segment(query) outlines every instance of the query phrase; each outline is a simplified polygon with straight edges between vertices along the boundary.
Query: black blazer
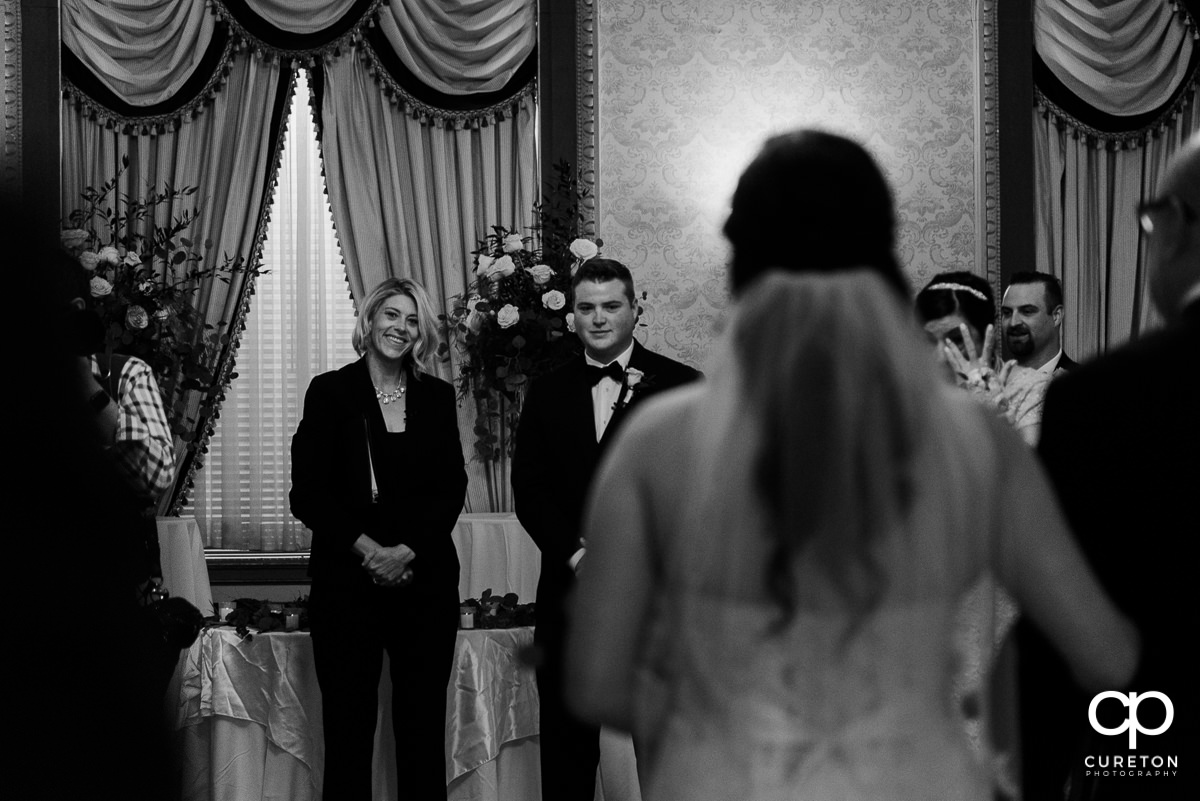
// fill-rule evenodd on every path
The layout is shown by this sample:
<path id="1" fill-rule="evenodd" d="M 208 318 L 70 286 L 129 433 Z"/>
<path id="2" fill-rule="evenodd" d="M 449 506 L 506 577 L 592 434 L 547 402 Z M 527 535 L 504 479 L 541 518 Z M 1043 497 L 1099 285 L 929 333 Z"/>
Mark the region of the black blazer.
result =
<path id="1" fill-rule="evenodd" d="M 589 486 L 606 447 L 632 410 L 649 395 L 694 381 L 701 374 L 693 368 L 650 351 L 635 341 L 629 366 L 646 374 L 626 405 L 614 412 L 600 442 L 596 441 L 591 386 L 585 374 L 586 361 L 582 355 L 532 383 L 527 395 L 516 435 L 512 475 L 516 515 L 540 549 L 542 561 L 537 600 L 539 629 L 555 625 L 561 614 L 562 601 L 574 578 L 567 562 L 579 547 L 583 512 Z"/>
<path id="2" fill-rule="evenodd" d="M 1167 693 L 1175 707 L 1174 724 L 1160 736 L 1138 736 L 1136 753 L 1198 755 L 1200 727 L 1195 661 L 1190 649 L 1196 613 L 1194 560 L 1188 557 L 1200 528 L 1200 375 L 1200 305 L 1191 305 L 1180 323 L 1057 377 L 1047 391 L 1039 451 L 1079 544 L 1108 594 L 1141 630 L 1144 654 L 1132 687 L 1112 690 Z M 1051 798 L 1071 770 L 1079 780 L 1083 754 L 1130 754 L 1127 737 L 1094 734 L 1087 717 L 1090 698 L 1075 688 L 1062 661 L 1030 624 L 1018 626 L 1025 798 Z M 1196 798 L 1200 772 L 1193 767 L 1188 791 L 1172 779 L 1157 779 L 1152 783 L 1101 777 L 1097 798 Z M 1138 708 L 1148 729 L 1163 709 L 1150 700 Z M 1119 721 L 1100 721 L 1111 728 L 1126 719 L 1127 710 L 1112 702 Z"/>
<path id="3" fill-rule="evenodd" d="M 1058 371 L 1069 372 L 1078 368 L 1079 364 L 1072 359 L 1064 352 L 1061 356 L 1055 370 L 1056 374 Z"/>
<path id="4" fill-rule="evenodd" d="M 364 532 L 383 545 L 407 544 L 415 553 L 413 589 L 458 582 L 458 561 L 451 534 L 463 506 L 467 481 L 457 424 L 456 401 L 452 385 L 428 373 L 416 378 L 408 365 L 406 443 L 412 450 L 411 480 L 395 487 L 380 486 L 380 504 L 373 504 L 367 442 L 369 430 L 372 457 L 383 453 L 386 428 L 364 358 L 313 379 L 306 394 L 303 416 L 292 442 L 292 487 L 289 495 L 292 513 L 313 531 L 309 574 L 316 578 L 357 580 L 366 574 L 351 546 Z"/>

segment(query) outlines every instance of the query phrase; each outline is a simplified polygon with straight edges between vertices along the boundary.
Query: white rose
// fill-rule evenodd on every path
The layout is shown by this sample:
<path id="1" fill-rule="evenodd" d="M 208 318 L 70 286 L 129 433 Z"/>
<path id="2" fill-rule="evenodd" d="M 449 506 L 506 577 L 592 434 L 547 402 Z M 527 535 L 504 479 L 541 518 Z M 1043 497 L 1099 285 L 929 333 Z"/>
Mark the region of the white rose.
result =
<path id="1" fill-rule="evenodd" d="M 515 233 L 511 233 L 504 237 L 502 246 L 504 253 L 512 253 L 520 251 L 524 249 L 524 244 L 520 235 Z"/>
<path id="2" fill-rule="evenodd" d="M 121 264 L 121 255 L 117 248 L 113 246 L 104 246 L 97 254 L 100 262 L 115 265 Z"/>
<path id="3" fill-rule="evenodd" d="M 497 312 L 497 321 L 501 328 L 508 328 L 514 325 L 519 321 L 520 315 L 519 310 L 511 304 L 506 304 Z"/>
<path id="4" fill-rule="evenodd" d="M 638 385 L 644 377 L 645 374 L 641 371 L 635 368 L 627 368 L 625 372 L 626 380 L 626 386 L 631 389 Z"/>
<path id="5" fill-rule="evenodd" d="M 128 251 L 123 260 L 124 264 L 131 267 L 136 267 L 140 265 L 142 261 L 141 256 L 137 253 L 133 251 Z"/>
<path id="6" fill-rule="evenodd" d="M 569 332 L 576 332 L 575 321 L 575 314 L 572 312 L 568 312 L 565 318 L 567 328 Z"/>
<path id="7" fill-rule="evenodd" d="M 545 284 L 553 277 L 554 271 L 550 266 L 543 264 L 538 264 L 526 269 L 531 275 L 535 284 L 540 286 Z"/>
<path id="8" fill-rule="evenodd" d="M 467 317 L 466 324 L 468 329 L 474 333 L 478 333 L 482 328 L 487 315 L 477 311 L 471 311 Z"/>
<path id="9" fill-rule="evenodd" d="M 71 250 L 81 247 L 86 244 L 89 237 L 88 232 L 82 229 L 74 228 L 72 229 L 66 229 L 60 232 L 60 241 L 63 247 Z"/>
<path id="10" fill-rule="evenodd" d="M 90 251 L 84 251 L 79 255 L 78 260 L 85 270 L 91 272 L 95 270 L 99 264 L 100 259 L 97 253 Z"/>
<path id="11" fill-rule="evenodd" d="M 146 328 L 149 323 L 149 317 L 144 308 L 138 305 L 131 305 L 127 310 L 125 321 L 126 327 L 136 330 L 140 330 Z"/>
<path id="12" fill-rule="evenodd" d="M 489 276 L 494 275 L 499 275 L 503 277 L 511 276 L 515 272 L 516 266 L 511 256 L 505 255 L 496 259 L 491 265 L 489 269 Z"/>
<path id="13" fill-rule="evenodd" d="M 113 287 L 111 283 L 105 279 L 99 276 L 95 276 L 89 281 L 90 294 L 94 297 L 103 297 L 109 295 L 112 291 Z"/>
<path id="14" fill-rule="evenodd" d="M 564 307 L 566 302 L 565 294 L 558 290 L 552 290 L 543 294 L 541 298 L 543 305 L 550 310 L 558 310 Z"/>
<path id="15" fill-rule="evenodd" d="M 594 257 L 598 254 L 599 250 L 596 244 L 590 240 L 580 238 L 573 241 L 569 247 L 571 253 L 581 261 L 585 261 Z"/>
<path id="16" fill-rule="evenodd" d="M 490 271 L 490 267 L 494 260 L 492 257 L 484 254 L 478 254 L 476 265 L 474 272 L 476 276 L 483 276 L 488 275 Z"/>

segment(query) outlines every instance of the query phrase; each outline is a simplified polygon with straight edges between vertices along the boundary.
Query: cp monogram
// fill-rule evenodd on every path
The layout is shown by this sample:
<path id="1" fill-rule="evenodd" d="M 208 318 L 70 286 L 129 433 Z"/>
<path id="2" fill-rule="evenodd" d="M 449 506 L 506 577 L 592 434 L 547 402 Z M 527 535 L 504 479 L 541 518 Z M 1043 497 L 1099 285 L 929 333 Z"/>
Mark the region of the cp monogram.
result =
<path id="1" fill-rule="evenodd" d="M 1129 730 L 1129 749 L 1136 749 L 1136 738 L 1138 732 L 1148 735 L 1157 735 L 1167 730 L 1173 721 L 1174 711 L 1172 702 L 1165 694 L 1155 691 L 1139 694 L 1135 692 L 1125 694 L 1114 691 L 1107 691 L 1097 694 L 1091 701 L 1088 712 L 1089 721 L 1093 729 L 1099 733 L 1107 735 L 1116 735 Z M 1101 701 L 1107 698 L 1113 698 L 1118 700 L 1129 709 L 1129 716 L 1120 726 L 1111 729 L 1101 726 L 1096 715 L 1096 711 Z M 1137 712 L 1138 705 L 1146 698 L 1156 698 L 1163 704 L 1166 713 L 1163 723 L 1156 729 L 1144 729 L 1138 721 Z"/>

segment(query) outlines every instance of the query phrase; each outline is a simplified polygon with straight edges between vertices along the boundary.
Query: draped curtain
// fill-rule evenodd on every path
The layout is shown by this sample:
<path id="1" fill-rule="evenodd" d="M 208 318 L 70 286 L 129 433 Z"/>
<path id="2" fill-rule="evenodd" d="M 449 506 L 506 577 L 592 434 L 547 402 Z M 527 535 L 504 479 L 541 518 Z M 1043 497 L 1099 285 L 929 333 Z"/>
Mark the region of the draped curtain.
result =
<path id="1" fill-rule="evenodd" d="M 1034 0 L 1036 106 L 1033 118 L 1036 178 L 1036 269 L 1057 275 L 1063 283 L 1066 314 L 1063 330 L 1063 349 L 1077 359 L 1093 357 L 1159 324 L 1146 287 L 1146 248 L 1137 221 L 1137 203 L 1155 197 L 1159 180 L 1173 154 L 1200 126 L 1196 100 L 1200 47 L 1197 42 L 1198 2 L 1177 3 L 1164 0 Z"/>
<path id="2" fill-rule="evenodd" d="M 64 124 L 62 208 L 76 208 L 80 191 L 113 178 L 124 154 L 132 160 L 119 189 L 137 194 L 149 184 L 197 185 L 202 219 L 194 233 L 212 239 L 216 250 L 258 264 L 294 72 L 302 64 L 313 72 L 330 202 L 346 264 L 347 283 L 356 301 L 384 276 L 411 276 L 425 284 L 439 309 L 467 287 L 472 249 L 492 224 L 527 225 L 537 193 L 533 81 L 536 70 L 536 0 L 404 0 L 144 0 L 138 3 L 63 1 Z M 184 501 L 233 368 L 243 318 L 253 291 L 250 280 L 207 286 L 195 300 L 209 321 L 231 320 L 233 333 L 219 368 L 222 384 L 194 402 L 198 426 L 180 446 L 176 485 L 164 507 L 177 511 Z M 474 462 L 468 508 L 477 511 L 509 509 L 506 464 L 492 470 Z M 461 420 L 466 444 L 474 422 L 474 408 L 465 408 Z"/>
<path id="3" fill-rule="evenodd" d="M 62 4 L 62 61 L 63 65 L 61 209 L 79 208 L 81 191 L 117 177 L 124 156 L 130 165 L 121 175 L 116 191 L 142 198 L 150 188 L 196 186 L 194 197 L 158 209 L 159 225 L 196 206 L 199 219 L 190 232 L 196 241 L 212 240 L 214 254 L 227 254 L 251 262 L 261 241 L 267 191 L 274 169 L 283 107 L 289 91 L 289 74 L 277 63 L 242 50 L 200 2 L 90 3 L 68 0 Z M 245 276 L 236 276 L 228 283 L 210 280 L 193 299 L 211 325 L 223 320 L 235 324 L 249 295 Z M 204 439 L 196 430 L 176 439 L 177 476 L 186 473 Z M 202 420 L 211 414 L 220 392 L 190 393 L 188 415 Z M 228 374 L 233 348 L 227 348 L 218 365 L 217 375 Z M 182 490 L 178 479 L 174 491 L 164 496 L 162 509 L 169 510 Z"/>
<path id="4" fill-rule="evenodd" d="M 261 253 L 264 272 L 256 278 L 254 300 L 245 317 L 238 350 L 238 377 L 229 386 L 209 440 L 204 466 L 192 475 L 193 485 L 184 513 L 196 516 L 209 548 L 292 552 L 309 549 L 312 534 L 290 512 L 291 440 L 301 417 L 305 391 L 313 377 L 357 359 L 351 341 L 355 318 L 325 193 L 305 70 L 299 71 L 270 213 L 270 231 Z"/>

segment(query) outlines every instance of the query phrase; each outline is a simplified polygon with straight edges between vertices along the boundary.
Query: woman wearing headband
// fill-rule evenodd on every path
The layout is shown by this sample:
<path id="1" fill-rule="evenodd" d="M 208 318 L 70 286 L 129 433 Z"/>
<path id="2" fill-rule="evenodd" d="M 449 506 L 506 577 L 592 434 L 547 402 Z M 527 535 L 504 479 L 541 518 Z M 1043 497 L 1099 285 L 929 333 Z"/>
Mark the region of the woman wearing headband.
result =
<path id="1" fill-rule="evenodd" d="M 1016 364 L 1014 360 L 1002 363 L 995 354 L 994 325 L 996 314 L 992 291 L 987 281 L 969 272 L 955 271 L 936 275 L 916 297 L 916 308 L 927 333 L 958 384 L 974 393 L 996 409 L 1017 431 L 1029 445 L 1036 445 L 1039 436 L 1044 395 L 1051 376 Z"/>

